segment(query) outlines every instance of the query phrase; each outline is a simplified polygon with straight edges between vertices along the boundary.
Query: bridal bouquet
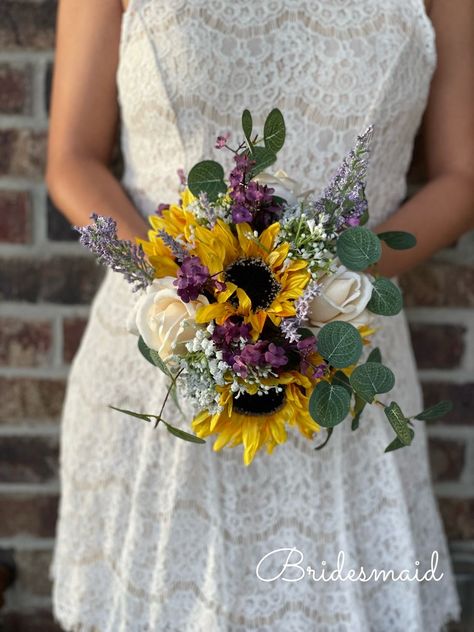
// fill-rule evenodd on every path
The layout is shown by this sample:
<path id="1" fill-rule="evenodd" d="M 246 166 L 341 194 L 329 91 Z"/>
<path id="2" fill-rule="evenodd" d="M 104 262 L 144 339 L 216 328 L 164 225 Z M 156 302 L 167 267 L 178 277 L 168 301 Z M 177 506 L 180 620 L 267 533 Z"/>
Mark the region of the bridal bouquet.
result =
<path id="1" fill-rule="evenodd" d="M 376 316 L 395 316 L 402 308 L 402 293 L 392 281 L 375 273 L 383 239 L 390 248 L 405 249 L 416 244 L 413 235 L 399 231 L 376 234 L 364 226 L 368 218 L 365 183 L 372 128 L 361 134 L 327 189 L 315 199 L 282 170 L 272 174 L 264 170 L 274 163 L 285 139 L 285 123 L 281 112 L 274 108 L 265 120 L 262 138 L 253 134 L 252 116 L 247 109 L 242 114 L 243 142 L 234 149 L 228 145 L 229 135 L 217 136 L 216 148 L 232 150 L 234 165 L 226 180 L 222 165 L 209 159 L 198 163 L 181 180 L 179 204 L 161 204 L 151 218 L 148 240 L 137 239 L 135 244 L 117 239 L 115 221 L 93 214 L 94 223 L 80 230 L 82 243 L 97 255 L 100 261 L 123 273 L 139 294 L 127 328 L 138 337 L 138 347 L 145 359 L 168 375 L 169 387 L 160 411 L 153 414 L 115 409 L 141 419 L 163 425 L 174 435 L 198 443 L 215 434 L 214 450 L 243 444 L 243 463 L 250 464 L 258 451 L 265 447 L 269 453 L 286 441 L 288 428 L 293 426 L 310 441 L 321 428 L 327 429 L 326 439 L 314 449 L 319 449 L 327 443 L 335 426 L 352 416 L 352 430 L 356 430 L 366 404 L 381 406 L 395 434 L 385 452 L 410 445 L 414 435 L 414 419 L 433 419 L 448 411 L 451 403 L 443 402 L 409 418 L 397 402 L 382 403 L 378 396 L 394 388 L 395 374 L 383 363 L 379 349 L 373 348 L 365 361 L 361 361 L 364 345 L 370 345 Z M 193 407 L 192 434 L 172 425 L 162 416 L 169 396 L 187 398 Z"/>

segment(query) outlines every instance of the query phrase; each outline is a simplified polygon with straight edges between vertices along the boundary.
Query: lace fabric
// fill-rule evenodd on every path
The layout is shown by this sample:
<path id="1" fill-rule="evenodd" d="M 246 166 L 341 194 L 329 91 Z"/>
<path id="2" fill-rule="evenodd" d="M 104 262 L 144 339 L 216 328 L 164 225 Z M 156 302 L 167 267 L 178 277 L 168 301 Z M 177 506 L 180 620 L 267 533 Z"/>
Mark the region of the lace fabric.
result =
<path id="1" fill-rule="evenodd" d="M 412 447 L 389 454 L 382 452 L 393 436 L 381 410 L 369 407 L 355 433 L 342 423 L 324 450 L 315 453 L 313 444 L 295 433 L 271 455 L 260 453 L 248 469 L 243 466 L 241 448 L 213 452 L 211 439 L 201 446 L 180 441 L 161 428 L 154 429 L 108 408 L 108 404 L 148 412 L 159 409 L 167 379 L 138 356 L 135 338 L 125 330 L 126 318 L 136 298 L 121 276 L 109 271 L 93 302 L 89 324 L 70 373 L 63 417 L 61 447 L 61 502 L 53 566 L 55 616 L 66 630 L 92 632 L 205 632 L 300 632 L 310 630 L 321 632 L 435 632 L 460 612 L 443 530 L 431 487 L 424 425 L 420 421 Z M 235 141 L 239 136 L 241 111 L 248 106 L 258 129 L 273 106 L 281 108 L 287 124 L 287 140 L 273 169 L 281 168 L 316 192 L 324 187 L 358 133 L 373 123 L 376 131 L 367 190 L 373 226 L 395 210 L 405 195 L 405 176 L 436 61 L 434 33 L 421 0 L 270 0 L 264 3 L 222 0 L 133 0 L 123 19 L 117 80 L 122 114 L 122 141 L 125 163 L 123 183 L 141 213 L 151 214 L 159 203 L 177 200 L 177 168 L 189 169 L 197 160 L 214 157 L 230 168 L 231 154 L 212 149 L 216 134 L 230 130 Z M 434 549 L 439 553 L 438 571 L 444 573 L 441 582 L 316 582 L 307 576 L 297 582 L 262 582 L 255 573 L 259 560 L 271 550 L 295 546 L 304 556 L 303 566 L 333 568 L 342 549 L 346 568 L 414 569 L 416 560 L 427 569 Z M 390 397 L 402 403 L 408 414 L 422 410 L 422 398 L 404 312 L 385 321 L 375 337 L 386 362 L 396 373 L 397 385 Z M 190 420 L 185 404 L 182 415 L 170 401 L 166 408 L 169 421 L 185 429 Z"/>

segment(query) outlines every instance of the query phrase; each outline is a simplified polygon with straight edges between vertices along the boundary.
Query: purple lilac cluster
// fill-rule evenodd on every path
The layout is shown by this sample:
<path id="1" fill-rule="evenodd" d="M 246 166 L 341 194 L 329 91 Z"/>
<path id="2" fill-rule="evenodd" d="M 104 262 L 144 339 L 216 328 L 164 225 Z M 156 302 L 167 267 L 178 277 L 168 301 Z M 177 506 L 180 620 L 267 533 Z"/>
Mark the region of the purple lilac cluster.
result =
<path id="1" fill-rule="evenodd" d="M 74 227 L 80 234 L 80 243 L 98 257 L 99 261 L 115 271 L 123 274 L 126 279 L 132 286 L 133 292 L 145 288 L 153 281 L 154 271 L 152 267 L 146 260 L 142 247 L 127 240 L 120 240 L 117 236 L 117 224 L 112 218 L 103 216 L 93 213 L 90 217 L 94 223 L 84 227 Z"/>
<path id="2" fill-rule="evenodd" d="M 370 144 L 373 136 L 373 128 L 371 125 L 364 133 L 359 136 L 353 149 L 349 152 L 329 185 L 314 206 L 317 213 L 328 213 L 332 219 L 337 230 L 340 231 L 350 227 L 359 225 L 363 216 L 367 213 L 368 207 L 365 191 L 365 182 L 367 174 Z"/>
<path id="3" fill-rule="evenodd" d="M 225 284 L 215 279 L 210 275 L 208 267 L 202 264 L 199 258 L 195 256 L 184 256 L 177 278 L 172 283 L 178 288 L 177 293 L 184 303 L 188 303 L 196 299 L 207 290 L 211 291 L 215 289 L 219 291 L 225 290 Z"/>
<path id="4" fill-rule="evenodd" d="M 243 323 L 239 318 L 231 317 L 221 325 L 216 325 L 211 338 L 222 353 L 223 360 L 232 367 L 233 371 L 243 379 L 247 378 L 250 370 L 260 368 L 269 368 L 273 370 L 277 370 L 288 364 L 289 360 L 285 348 L 267 340 L 260 340 L 256 342 L 252 342 L 250 333 L 251 329 L 250 325 Z"/>
<path id="5" fill-rule="evenodd" d="M 231 171 L 229 175 L 229 181 L 231 188 L 229 194 L 233 201 L 232 208 L 232 221 L 236 224 L 246 222 L 251 223 L 255 229 L 260 231 L 272 223 L 281 211 L 281 206 L 273 204 L 272 196 L 274 189 L 266 185 L 262 185 L 253 180 L 246 182 L 246 175 L 254 162 L 247 154 L 234 154 L 235 167 Z"/>

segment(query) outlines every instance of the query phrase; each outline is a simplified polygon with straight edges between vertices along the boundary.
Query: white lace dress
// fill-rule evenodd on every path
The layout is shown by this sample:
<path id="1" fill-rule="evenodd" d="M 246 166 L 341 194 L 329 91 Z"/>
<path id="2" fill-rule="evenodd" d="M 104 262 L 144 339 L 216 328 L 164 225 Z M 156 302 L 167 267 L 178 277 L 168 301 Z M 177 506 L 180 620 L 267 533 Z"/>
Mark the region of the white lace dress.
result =
<path id="1" fill-rule="evenodd" d="M 347 422 L 338 427 L 326 449 L 315 453 L 312 443 L 294 434 L 271 455 L 261 451 L 248 469 L 242 464 L 242 447 L 213 452 L 211 439 L 203 446 L 190 444 L 109 409 L 108 404 L 154 413 L 161 403 L 165 387 L 162 374 L 142 360 L 136 349 L 136 338 L 126 332 L 125 321 L 135 298 L 122 277 L 109 271 L 93 303 L 89 325 L 71 371 L 63 417 L 61 461 L 62 498 L 53 566 L 55 616 L 66 630 L 113 632 L 371 632 L 438 632 L 447 620 L 458 617 L 459 607 L 442 527 L 431 487 L 423 423 L 419 421 L 413 446 L 390 454 L 383 453 L 394 434 L 379 408 L 367 410 L 356 433 Z M 373 226 L 397 209 L 406 192 L 405 176 L 436 61 L 434 30 L 419 0 L 134 0 L 122 22 L 118 78 L 125 171 L 123 183 L 143 215 L 153 212 L 159 202 L 177 201 L 178 167 L 187 170 L 200 159 L 217 158 L 229 169 L 232 154 L 212 149 L 216 135 L 227 130 L 238 140 L 242 109 L 250 108 L 258 130 L 272 107 L 280 107 L 287 123 L 287 138 L 274 169 L 282 168 L 309 188 L 322 189 L 359 133 L 372 123 L 376 133 L 367 189 Z M 441 581 L 407 582 L 314 581 L 307 573 L 300 581 L 261 581 L 255 572 L 259 560 L 274 549 L 296 547 L 304 557 L 303 567 L 334 569 L 339 551 L 345 552 L 344 569 L 402 569 L 429 568 L 432 551 L 438 551 Z M 421 395 L 404 313 L 388 320 L 378 340 L 384 359 L 398 377 L 393 396 L 412 415 L 422 409 Z M 183 427 L 187 424 L 170 405 L 167 416 Z"/>

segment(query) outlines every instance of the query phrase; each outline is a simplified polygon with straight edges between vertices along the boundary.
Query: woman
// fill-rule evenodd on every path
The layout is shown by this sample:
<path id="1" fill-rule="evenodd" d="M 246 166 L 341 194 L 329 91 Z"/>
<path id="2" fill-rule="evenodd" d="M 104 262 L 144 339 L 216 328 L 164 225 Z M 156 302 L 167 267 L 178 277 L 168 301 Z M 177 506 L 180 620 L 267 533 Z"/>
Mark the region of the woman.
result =
<path id="1" fill-rule="evenodd" d="M 200 447 L 137 423 L 109 409 L 106 404 L 156 411 L 165 388 L 162 376 L 137 355 L 136 342 L 124 326 L 135 298 L 122 277 L 109 271 L 93 303 L 89 324 L 71 371 L 63 418 L 61 460 L 62 499 L 53 567 L 55 616 L 66 630 L 109 631 L 269 631 L 435 632 L 460 614 L 444 536 L 431 487 L 423 422 L 419 422 L 412 447 L 384 455 L 392 433 L 378 408 L 367 412 L 356 434 L 343 423 L 324 450 L 315 453 L 311 443 L 295 436 L 271 455 L 262 454 L 246 469 L 238 449 L 212 452 L 212 441 Z M 213 155 L 216 135 L 228 130 L 237 141 L 242 109 L 250 108 L 258 129 L 271 107 L 280 107 L 287 123 L 287 140 L 273 168 L 282 167 L 306 188 L 322 189 L 357 136 L 371 123 L 376 129 L 367 189 L 372 226 L 380 230 L 403 229 L 417 235 L 418 247 L 406 252 L 384 251 L 380 271 L 394 277 L 448 245 L 474 225 L 473 93 L 474 5 L 470 0 L 432 0 L 429 7 L 420 0 L 277 0 L 263 3 L 223 0 L 132 0 L 127 8 L 115 0 L 70 0 L 60 3 L 47 180 L 52 196 L 73 225 L 87 225 L 91 211 L 116 218 L 122 239 L 146 235 L 146 218 L 160 203 L 177 200 L 178 171 Z M 435 578 L 425 581 L 314 581 L 308 572 L 299 582 L 261 576 L 259 561 L 273 550 L 295 548 L 286 568 L 334 569 L 342 550 L 345 569 L 385 570 L 428 569 L 436 551 Z M 388 320 L 377 340 L 385 361 L 398 375 L 393 397 L 413 414 L 423 407 L 404 313 Z M 403 204 L 413 140 L 424 111 L 429 181 L 413 198 Z M 107 169 L 119 115 L 119 101 L 125 174 L 119 183 Z M 230 155 L 218 155 L 227 170 L 231 166 Z M 167 417 L 178 419 L 178 411 L 170 405 Z"/>

